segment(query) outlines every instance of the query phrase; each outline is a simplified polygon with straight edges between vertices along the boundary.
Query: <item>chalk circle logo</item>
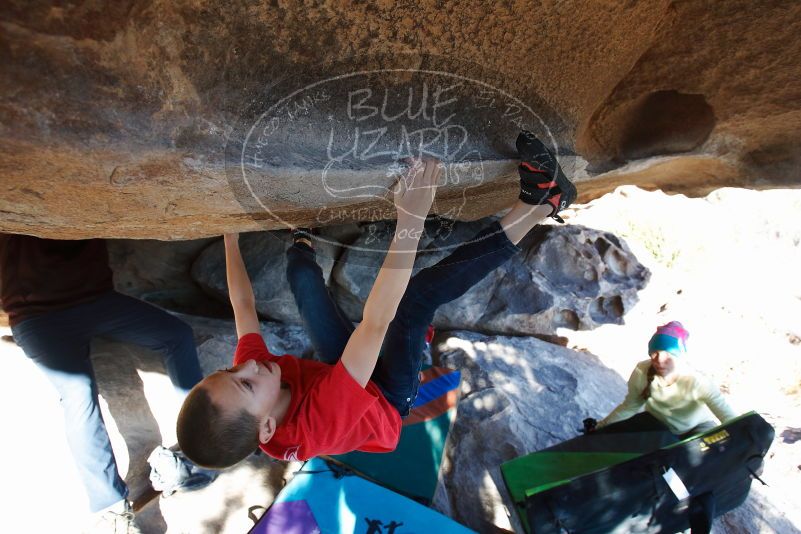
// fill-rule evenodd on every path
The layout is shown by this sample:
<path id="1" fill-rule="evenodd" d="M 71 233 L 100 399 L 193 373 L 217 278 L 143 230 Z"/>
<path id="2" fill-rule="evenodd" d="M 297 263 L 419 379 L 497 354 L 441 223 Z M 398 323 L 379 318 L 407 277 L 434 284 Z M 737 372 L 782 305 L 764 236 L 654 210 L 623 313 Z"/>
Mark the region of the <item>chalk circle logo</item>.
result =
<path id="1" fill-rule="evenodd" d="M 409 62 L 380 60 L 351 61 L 345 66 L 326 65 L 304 71 L 256 92 L 253 101 L 226 145 L 226 172 L 237 200 L 254 219 L 266 222 L 269 228 L 320 227 L 359 223 L 362 234 L 343 245 L 341 237 L 332 238 L 324 229 L 314 239 L 332 246 L 315 247 L 319 254 L 346 246 L 350 262 L 369 255 L 386 252 L 394 230 L 392 221 L 397 217 L 391 188 L 409 172 L 410 158 L 436 158 L 444 163 L 432 212 L 437 216 L 427 220 L 420 246 L 430 252 L 447 252 L 472 236 L 452 236 L 453 222 L 469 215 L 471 195 L 475 189 L 491 187 L 495 179 L 516 175 L 515 137 L 523 128 L 531 131 L 557 154 L 557 142 L 545 119 L 522 100 L 493 82 L 501 78 L 496 74 L 487 75 L 486 71 L 462 73 L 439 65 L 454 65 L 453 59 L 434 61 L 429 56 Z"/>

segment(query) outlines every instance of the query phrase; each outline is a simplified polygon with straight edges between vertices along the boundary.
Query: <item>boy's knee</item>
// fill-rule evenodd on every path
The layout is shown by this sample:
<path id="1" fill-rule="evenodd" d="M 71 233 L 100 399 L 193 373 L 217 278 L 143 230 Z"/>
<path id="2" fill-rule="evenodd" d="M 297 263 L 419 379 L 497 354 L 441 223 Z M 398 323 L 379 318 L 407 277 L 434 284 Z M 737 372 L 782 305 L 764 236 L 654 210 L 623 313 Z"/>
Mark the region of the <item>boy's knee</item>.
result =
<path id="1" fill-rule="evenodd" d="M 287 267 L 287 279 L 289 282 L 290 286 L 299 287 L 305 284 L 312 282 L 321 278 L 322 276 L 321 270 L 316 262 L 302 261 L 298 261 L 294 262 L 288 262 Z"/>
<path id="2" fill-rule="evenodd" d="M 195 345 L 194 336 L 194 332 L 191 326 L 187 323 L 175 317 L 170 316 L 171 320 L 167 326 L 165 343 L 170 346 L 174 347 L 193 346 Z"/>
<path id="3" fill-rule="evenodd" d="M 412 294 L 407 291 L 399 304 L 395 318 L 404 324 L 409 325 L 419 322 L 426 313 L 427 308 L 426 304 Z"/>
<path id="4" fill-rule="evenodd" d="M 179 323 L 176 327 L 175 332 L 176 337 L 182 341 L 194 344 L 194 331 L 192 327 L 187 323 L 183 321 L 179 321 Z"/>

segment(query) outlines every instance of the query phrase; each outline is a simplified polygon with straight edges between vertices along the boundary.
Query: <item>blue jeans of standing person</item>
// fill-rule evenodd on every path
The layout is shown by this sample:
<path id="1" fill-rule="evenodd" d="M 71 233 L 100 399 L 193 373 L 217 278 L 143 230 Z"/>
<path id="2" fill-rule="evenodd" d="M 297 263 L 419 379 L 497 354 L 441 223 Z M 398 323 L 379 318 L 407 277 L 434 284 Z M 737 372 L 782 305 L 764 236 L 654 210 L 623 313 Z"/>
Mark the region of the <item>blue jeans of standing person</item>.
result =
<path id="1" fill-rule="evenodd" d="M 411 279 L 393 320 L 389 325 L 372 379 L 381 389 L 384 395 L 403 417 L 407 416 L 416 399 L 425 345 L 425 336 L 438 307 L 461 296 L 493 270 L 503 264 L 521 249 L 510 241 L 497 221 L 457 248 L 449 255 L 436 264 L 421 270 Z M 320 359 L 328 363 L 336 363 L 342 354 L 349 338 L 355 327 L 336 303 L 326 287 L 321 269 L 316 261 L 313 249 L 302 243 L 295 243 L 288 251 L 287 277 L 306 330 Z"/>
<path id="2" fill-rule="evenodd" d="M 141 346 L 160 352 L 163 356 L 166 369 L 175 388 L 185 395 L 202 377 L 191 327 L 179 319 L 148 303 L 110 290 L 92 301 L 31 317 L 12 327 L 14 340 L 52 383 L 60 396 L 68 442 L 80 477 L 86 489 L 92 512 L 97 512 L 128 497 L 128 489 L 119 474 L 98 401 L 98 391 L 90 354 L 90 339 L 97 336 Z"/>

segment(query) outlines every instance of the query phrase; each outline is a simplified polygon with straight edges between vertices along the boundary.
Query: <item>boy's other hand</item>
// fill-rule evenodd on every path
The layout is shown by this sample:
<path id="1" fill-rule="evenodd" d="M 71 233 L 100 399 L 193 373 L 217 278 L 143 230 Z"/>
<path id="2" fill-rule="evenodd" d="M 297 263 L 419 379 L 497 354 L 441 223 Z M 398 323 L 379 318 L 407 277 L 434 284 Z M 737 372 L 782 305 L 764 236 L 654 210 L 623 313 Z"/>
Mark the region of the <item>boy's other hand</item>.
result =
<path id="1" fill-rule="evenodd" d="M 394 203 L 398 212 L 398 219 L 409 218 L 413 222 L 422 222 L 428 214 L 432 206 L 436 190 L 443 168 L 442 164 L 437 158 L 411 159 L 408 172 L 398 180 L 393 188 L 394 198 Z"/>

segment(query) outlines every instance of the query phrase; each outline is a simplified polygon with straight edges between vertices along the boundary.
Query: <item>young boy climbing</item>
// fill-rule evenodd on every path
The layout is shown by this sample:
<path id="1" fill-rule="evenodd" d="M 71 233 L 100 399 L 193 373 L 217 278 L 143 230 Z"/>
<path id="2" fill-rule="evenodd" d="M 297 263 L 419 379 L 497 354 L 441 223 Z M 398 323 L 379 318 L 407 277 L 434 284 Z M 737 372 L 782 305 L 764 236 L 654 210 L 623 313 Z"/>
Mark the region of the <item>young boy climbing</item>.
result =
<path id="1" fill-rule="evenodd" d="M 521 158 L 519 199 L 505 216 L 454 250 L 448 257 L 410 277 L 423 225 L 432 204 L 442 164 L 435 160 L 417 161 L 395 187 L 394 200 L 398 215 L 395 235 L 366 302 L 361 323 L 355 328 L 328 293 L 308 232 L 295 232 L 295 241 L 288 251 L 287 277 L 306 330 L 321 361 L 302 360 L 290 355 L 276 356 L 269 352 L 260 333 L 253 292 L 239 250 L 236 235 L 225 235 L 228 284 L 239 339 L 232 368 L 212 373 L 187 395 L 179 417 L 177 435 L 184 454 L 198 464 L 219 469 L 235 464 L 259 447 L 272 457 L 284 460 L 304 460 L 321 454 L 339 454 L 351 451 L 390 452 L 398 445 L 402 417 L 408 415 L 417 393 L 426 333 L 438 306 L 454 300 L 520 250 L 517 243 L 539 222 L 549 216 L 561 221 L 557 213 L 575 201 L 576 191 L 546 147 L 529 132 L 522 132 L 515 143 Z"/>

